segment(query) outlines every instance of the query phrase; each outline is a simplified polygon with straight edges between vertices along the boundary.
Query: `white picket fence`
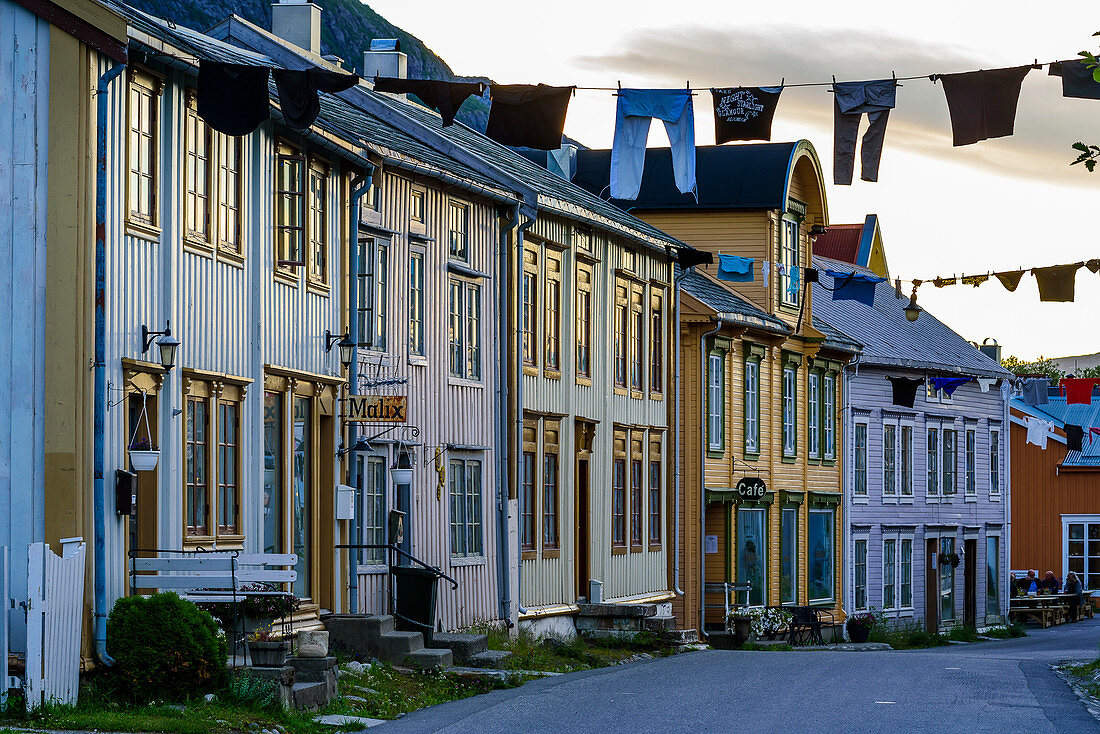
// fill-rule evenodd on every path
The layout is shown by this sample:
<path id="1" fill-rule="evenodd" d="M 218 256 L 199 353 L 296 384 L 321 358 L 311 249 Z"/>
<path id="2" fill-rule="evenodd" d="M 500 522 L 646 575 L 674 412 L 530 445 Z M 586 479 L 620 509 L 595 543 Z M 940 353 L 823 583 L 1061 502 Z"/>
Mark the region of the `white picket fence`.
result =
<path id="1" fill-rule="evenodd" d="M 27 638 L 25 692 L 28 711 L 35 709 L 46 703 L 74 705 L 77 700 L 80 666 L 81 624 L 83 601 L 86 545 L 80 537 L 61 540 L 62 556 L 57 556 L 46 543 L 32 543 L 28 548 Z"/>

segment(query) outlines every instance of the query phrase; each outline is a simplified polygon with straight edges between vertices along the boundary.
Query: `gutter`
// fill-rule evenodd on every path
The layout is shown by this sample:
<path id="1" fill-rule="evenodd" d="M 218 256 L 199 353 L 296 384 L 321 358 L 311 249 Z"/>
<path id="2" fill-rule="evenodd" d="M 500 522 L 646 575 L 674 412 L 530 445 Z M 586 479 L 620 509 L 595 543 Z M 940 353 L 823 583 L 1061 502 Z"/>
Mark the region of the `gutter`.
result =
<path id="1" fill-rule="evenodd" d="M 505 371 L 506 361 L 498 359 L 495 363 L 495 376 L 497 387 L 496 419 L 497 433 L 498 459 L 496 463 L 498 528 L 497 533 L 497 574 L 500 593 L 500 615 L 509 629 L 514 625 L 511 618 L 511 600 L 508 532 L 509 486 L 510 482 L 509 461 L 511 454 L 508 438 L 508 401 L 509 393 Z M 503 342 L 504 336 L 509 332 L 510 300 L 509 277 L 500 277 L 498 281 L 498 343 Z M 502 225 L 498 243 L 498 270 L 502 276 L 506 276 L 508 272 L 508 239 L 511 227 L 506 230 Z M 513 208 L 511 221 L 514 227 L 516 212 Z"/>
<path id="2" fill-rule="evenodd" d="M 535 217 L 527 214 L 522 203 L 517 202 L 514 207 L 512 222 L 516 228 L 515 245 L 513 249 L 515 256 L 515 266 L 509 291 L 510 299 L 518 318 L 519 300 L 519 290 L 523 274 L 523 258 L 524 234 L 535 222 Z M 513 455 L 517 457 L 522 456 L 523 426 L 523 376 L 522 329 L 516 328 L 513 335 L 513 344 L 515 363 L 513 367 L 516 377 L 514 438 L 515 442 Z M 522 554 L 517 552 L 517 583 L 516 604 L 519 614 L 526 615 L 530 613 L 522 604 Z M 521 470 L 518 462 L 513 462 L 517 476 Z M 520 222 L 520 216 L 526 217 L 526 221 Z"/>
<path id="3" fill-rule="evenodd" d="M 701 432 L 700 447 L 701 452 L 699 465 L 700 497 L 700 592 L 699 612 L 700 616 L 699 631 L 704 638 L 708 637 L 705 628 L 706 572 L 705 548 L 706 538 L 706 462 L 708 437 L 707 432 L 707 402 L 705 398 L 708 386 L 707 341 L 721 330 L 723 322 L 717 321 L 713 329 L 702 334 L 700 338 L 700 364 L 704 399 L 700 401 L 700 424 L 703 428 Z M 723 383 L 726 378 L 723 373 Z"/>
<path id="4" fill-rule="evenodd" d="M 680 585 L 680 545 L 681 541 L 680 528 L 681 515 L 680 510 L 681 491 L 680 452 L 681 433 L 680 426 L 681 395 L 680 368 L 681 357 L 680 342 L 680 326 L 681 310 L 680 295 L 681 281 L 693 268 L 683 269 L 674 279 L 674 320 L 672 338 L 675 354 L 674 391 L 674 452 L 673 475 L 674 495 L 673 510 L 674 514 L 673 531 L 674 536 L 673 547 L 673 591 L 678 596 L 684 596 L 685 592 Z"/>
<path id="5" fill-rule="evenodd" d="M 375 166 L 368 163 L 366 175 L 354 177 L 351 185 L 349 211 L 349 246 L 348 329 L 349 338 L 356 346 L 355 356 L 348 368 L 348 394 L 356 393 L 358 381 L 358 346 L 360 342 L 357 307 L 359 299 L 357 274 L 359 269 L 358 246 L 359 210 L 361 199 L 371 189 Z M 349 587 L 348 610 L 352 615 L 358 612 L 358 549 L 349 549 Z M 362 507 L 362 488 L 355 479 L 358 451 L 352 450 L 348 455 L 347 479 L 349 486 L 355 487 L 357 507 Z M 359 528 L 354 513 L 349 523 L 349 542 L 356 545 L 359 541 Z M 357 424 L 348 423 L 348 447 L 354 447 L 357 442 Z"/>
<path id="6" fill-rule="evenodd" d="M 108 88 L 113 80 L 122 74 L 126 68 L 126 64 L 117 64 L 100 76 L 96 92 L 97 115 L 96 228 L 95 259 L 94 334 L 93 465 L 94 579 L 94 619 L 96 654 L 100 662 L 109 667 L 115 663 L 107 652 L 107 625 L 106 552 L 105 543 L 106 523 L 104 475 L 105 471 L 105 424 L 107 405 L 107 394 L 105 368 L 106 336 L 105 311 L 106 288 L 106 205 Z"/>

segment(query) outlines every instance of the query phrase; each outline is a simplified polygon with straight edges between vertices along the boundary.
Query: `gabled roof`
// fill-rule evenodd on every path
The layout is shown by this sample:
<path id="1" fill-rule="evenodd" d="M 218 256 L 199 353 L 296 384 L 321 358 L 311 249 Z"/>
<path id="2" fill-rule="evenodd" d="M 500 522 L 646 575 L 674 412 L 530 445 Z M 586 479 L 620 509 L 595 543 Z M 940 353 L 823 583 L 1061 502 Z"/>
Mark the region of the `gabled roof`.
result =
<path id="1" fill-rule="evenodd" d="M 1068 424 L 1083 427 L 1085 434 L 1082 451 L 1068 451 L 1062 462 L 1062 466 L 1100 467 L 1100 435 L 1090 434 L 1089 427 L 1100 427 L 1100 400 L 1094 400 L 1091 405 L 1073 404 L 1067 405 L 1065 396 L 1048 396 L 1048 403 L 1044 405 L 1030 406 L 1024 403 L 1020 397 L 1013 397 L 1010 401 L 1011 408 L 1019 413 L 1057 422 L 1061 428 Z"/>
<path id="2" fill-rule="evenodd" d="M 925 310 L 915 322 L 907 321 L 903 309 L 909 302 L 908 297 L 897 299 L 893 285 L 888 280 L 877 284 L 873 308 L 854 300 L 834 300 L 832 296 L 833 279 L 821 273 L 822 283 L 812 284 L 812 301 L 815 320 L 820 319 L 863 345 L 860 363 L 924 370 L 932 373 L 993 378 L 1012 378 L 1011 374 Z M 820 270 L 829 269 L 873 275 L 868 269 L 816 256 L 813 264 Z"/>
<path id="3" fill-rule="evenodd" d="M 830 224 L 826 232 L 818 236 L 813 243 L 813 254 L 852 264 L 862 265 L 866 268 L 866 264 L 859 261 L 860 247 L 864 230 L 864 224 Z"/>
<path id="4" fill-rule="evenodd" d="M 675 187 L 670 148 L 650 148 L 646 150 L 640 195 L 634 201 L 610 200 L 624 209 L 654 210 L 659 209 L 786 209 L 789 178 L 800 142 L 696 146 L 696 175 L 699 200 L 690 194 L 683 194 Z M 605 196 L 609 193 L 611 150 L 578 150 L 574 182 L 597 195 Z"/>
<path id="5" fill-rule="evenodd" d="M 792 331 L 787 324 L 763 311 L 722 284 L 698 271 L 690 271 L 680 279 L 682 289 L 708 307 L 724 320 L 741 325 L 762 329 L 779 334 L 788 334 Z M 676 270 L 678 276 L 680 271 L 678 266 Z"/>

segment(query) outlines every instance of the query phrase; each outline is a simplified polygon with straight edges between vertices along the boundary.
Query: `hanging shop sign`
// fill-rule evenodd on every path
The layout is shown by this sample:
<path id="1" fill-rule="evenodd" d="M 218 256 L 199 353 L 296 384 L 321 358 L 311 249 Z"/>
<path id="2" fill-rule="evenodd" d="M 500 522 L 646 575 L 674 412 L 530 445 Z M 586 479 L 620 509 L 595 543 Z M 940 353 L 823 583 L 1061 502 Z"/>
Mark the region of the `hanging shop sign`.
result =
<path id="1" fill-rule="evenodd" d="M 766 483 L 761 479 L 746 477 L 739 480 L 736 486 L 736 491 L 740 498 L 748 500 L 759 500 L 764 498 L 767 491 Z"/>
<path id="2" fill-rule="evenodd" d="M 355 395 L 351 395 L 341 401 L 343 405 L 343 417 L 346 422 L 355 423 L 405 423 L 407 419 L 407 396 Z"/>

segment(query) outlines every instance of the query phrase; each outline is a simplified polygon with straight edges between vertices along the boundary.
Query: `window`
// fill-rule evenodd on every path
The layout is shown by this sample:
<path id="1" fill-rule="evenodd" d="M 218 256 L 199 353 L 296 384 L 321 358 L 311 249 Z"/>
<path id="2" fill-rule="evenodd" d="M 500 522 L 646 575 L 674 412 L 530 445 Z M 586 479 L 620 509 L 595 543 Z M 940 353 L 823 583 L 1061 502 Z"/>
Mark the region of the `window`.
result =
<path id="1" fill-rule="evenodd" d="M 759 369 L 760 363 L 759 359 L 747 359 L 745 363 L 744 382 L 745 429 L 744 450 L 746 454 L 759 454 Z"/>
<path id="2" fill-rule="evenodd" d="M 797 453 L 796 403 L 797 377 L 796 366 L 788 365 L 783 368 L 783 378 L 782 399 L 783 403 L 782 416 L 783 422 L 782 427 L 783 457 L 794 457 Z"/>
<path id="3" fill-rule="evenodd" d="M 591 342 L 592 296 L 592 274 L 590 268 L 578 266 L 577 270 L 576 315 L 576 372 L 578 377 L 591 378 Z"/>
<path id="4" fill-rule="evenodd" d="M 386 478 L 388 471 L 385 458 L 380 456 L 359 457 L 360 464 L 366 464 L 361 469 L 362 506 L 360 525 L 363 545 L 380 545 L 386 542 L 383 510 L 386 487 Z M 382 565 L 385 561 L 384 549 L 380 548 L 367 548 L 362 551 L 361 562 L 367 565 Z"/>
<path id="5" fill-rule="evenodd" d="M 525 248 L 524 255 L 524 266 L 522 278 L 522 331 L 523 361 L 525 366 L 537 366 L 537 329 L 538 309 L 537 296 L 538 286 L 537 253 Z"/>
<path id="6" fill-rule="evenodd" d="M 542 521 L 542 541 L 544 549 L 557 549 L 559 542 L 559 522 L 558 517 L 559 495 L 559 468 L 558 459 L 560 422 L 547 419 L 543 424 L 544 451 L 543 468 Z"/>
<path id="7" fill-rule="evenodd" d="M 821 412 L 821 406 L 819 390 L 820 376 L 815 372 L 811 372 L 808 377 L 807 426 L 807 445 L 809 458 L 816 459 L 820 457 L 820 446 L 819 423 Z"/>
<path id="8" fill-rule="evenodd" d="M 663 319 L 662 296 L 655 288 L 650 298 L 650 393 L 661 393 L 663 389 L 664 324 Z"/>
<path id="9" fill-rule="evenodd" d="M 630 363 L 631 367 L 630 376 L 630 382 L 631 390 L 636 393 L 642 391 L 644 387 L 644 338 L 645 316 L 643 307 L 644 289 L 639 285 L 633 285 L 631 293 L 631 302 Z"/>
<path id="10" fill-rule="evenodd" d="M 708 450 L 719 452 L 724 450 L 724 356 L 720 353 L 713 352 L 709 355 L 708 366 L 708 389 L 707 400 L 708 422 Z"/>
<path id="11" fill-rule="evenodd" d="M 926 383 L 926 394 L 927 402 L 936 402 L 943 403 L 952 401 L 952 396 L 945 391 L 936 389 L 930 379 Z"/>
<path id="12" fill-rule="evenodd" d="M 1000 494 L 1000 443 L 999 438 L 1000 432 L 997 430 L 990 430 L 990 453 L 989 457 L 990 473 L 990 494 Z"/>
<path id="13" fill-rule="evenodd" d="M 901 468 L 900 479 L 900 495 L 908 497 L 913 496 L 913 426 L 903 424 L 900 428 L 900 464 Z"/>
<path id="14" fill-rule="evenodd" d="M 297 576 L 292 588 L 295 595 L 300 598 L 307 598 L 311 596 L 312 542 L 313 489 L 312 472 L 312 442 L 311 399 L 304 397 L 293 397 L 291 472 L 293 512 L 292 533 L 292 548 L 298 559 L 295 569 Z"/>
<path id="15" fill-rule="evenodd" d="M 798 536 L 798 510 L 794 508 L 784 508 L 781 512 L 780 547 L 780 601 L 784 604 L 796 604 L 798 600 L 797 588 Z"/>
<path id="16" fill-rule="evenodd" d="M 452 459 L 450 463 L 451 472 L 450 483 L 450 503 L 451 553 L 452 557 L 474 557 L 483 555 L 482 524 L 482 465 L 480 460 Z"/>
<path id="17" fill-rule="evenodd" d="M 643 479 L 644 475 L 643 466 L 643 460 L 639 458 L 633 458 L 631 462 L 630 522 L 631 546 L 640 547 L 643 542 L 643 519 L 644 515 L 643 498 Z"/>
<path id="18" fill-rule="evenodd" d="M 218 185 L 218 243 L 222 249 L 234 254 L 240 255 L 242 251 L 241 228 L 240 218 L 242 194 L 241 159 L 241 138 L 218 134 L 218 158 L 219 162 Z"/>
<path id="19" fill-rule="evenodd" d="M 283 525 L 283 479 L 284 473 L 283 414 L 283 398 L 278 392 L 264 392 L 264 426 L 263 430 L 264 450 L 264 460 L 263 543 L 264 553 L 281 553 L 284 546 L 282 531 Z"/>
<path id="20" fill-rule="evenodd" d="M 358 266 L 358 296 L 359 300 L 358 317 L 359 345 L 381 351 L 387 348 L 388 320 L 388 256 L 389 250 L 388 243 L 374 238 L 366 238 L 359 241 Z"/>
<path id="21" fill-rule="evenodd" d="M 449 332 L 450 354 L 450 376 L 473 380 L 481 380 L 481 287 L 477 284 L 452 278 L 449 287 L 449 301 L 450 325 Z"/>
<path id="22" fill-rule="evenodd" d="M 943 429 L 943 452 L 942 485 L 943 495 L 954 495 L 957 491 L 956 481 L 957 463 L 957 431 L 950 429 Z"/>
<path id="23" fill-rule="evenodd" d="M 928 428 L 927 433 L 927 495 L 932 496 L 938 495 L 939 491 L 939 478 L 938 459 L 939 455 L 938 446 L 938 428 Z"/>
<path id="24" fill-rule="evenodd" d="M 854 569 L 853 573 L 854 601 L 854 609 L 859 610 L 867 610 L 867 540 L 854 540 Z"/>
<path id="25" fill-rule="evenodd" d="M 954 567 L 949 563 L 939 563 L 941 607 L 940 621 L 951 621 L 955 620 L 954 589 Z M 941 537 L 940 542 L 940 553 L 954 553 L 955 539 L 951 537 Z"/>
<path id="26" fill-rule="evenodd" d="M 468 206 L 451 201 L 449 205 L 449 253 L 452 258 L 464 261 L 468 261 Z"/>
<path id="27" fill-rule="evenodd" d="M 900 606 L 903 608 L 910 608 L 913 606 L 912 597 L 912 554 L 913 540 L 910 538 L 902 538 L 900 542 L 901 551 L 899 580 L 900 584 Z"/>
<path id="28" fill-rule="evenodd" d="M 892 609 L 896 608 L 896 549 L 897 541 L 893 539 L 884 539 L 883 544 L 883 609 Z"/>
<path id="29" fill-rule="evenodd" d="M 305 160 L 298 152 L 280 143 L 276 160 L 275 258 L 277 266 L 290 267 L 304 265 L 304 238 Z"/>
<path id="30" fill-rule="evenodd" d="M 766 588 L 766 568 L 768 559 L 766 550 L 765 521 L 765 509 L 739 509 L 736 514 L 737 520 L 737 567 L 737 582 L 748 582 L 752 585 L 748 592 L 738 592 L 738 603 L 759 606 L 766 604 L 767 599 Z"/>
<path id="31" fill-rule="evenodd" d="M 308 172 L 309 251 L 308 274 L 309 279 L 322 284 L 327 282 L 328 252 L 327 199 L 327 184 L 328 176 L 327 169 L 319 163 L 311 162 Z"/>
<path id="32" fill-rule="evenodd" d="M 425 190 L 412 189 L 410 195 L 410 220 L 416 223 L 423 224 L 425 221 Z"/>
<path id="33" fill-rule="evenodd" d="M 239 449 L 239 404 L 223 401 L 219 403 L 218 430 L 219 437 L 218 446 L 218 534 L 234 535 L 238 533 Z"/>
<path id="34" fill-rule="evenodd" d="M 185 433 L 186 455 L 185 479 L 186 485 L 185 503 L 186 521 L 186 534 L 192 536 L 208 536 L 207 518 L 208 514 L 206 500 L 207 495 L 208 401 L 204 398 L 188 398 L 186 406 L 186 422 Z"/>
<path id="35" fill-rule="evenodd" d="M 883 424 L 883 483 L 882 490 L 883 496 L 895 496 L 897 491 L 897 481 L 896 436 L 897 426 L 893 424 Z"/>
<path id="36" fill-rule="evenodd" d="M 409 278 L 409 297 L 408 301 L 409 313 L 409 350 L 410 354 L 421 356 L 425 355 L 424 328 L 424 252 L 415 250 L 410 253 Z"/>
<path id="37" fill-rule="evenodd" d="M 545 367 L 549 370 L 557 371 L 561 369 L 561 263 L 560 255 L 548 255 L 546 259 L 545 345 Z"/>
<path id="38" fill-rule="evenodd" d="M 791 291 L 791 268 L 800 266 L 799 222 L 784 218 L 782 222 L 781 262 L 786 272 L 782 273 L 778 279 L 780 290 L 780 303 L 784 305 L 797 306 L 799 302 L 799 291 Z"/>
<path id="39" fill-rule="evenodd" d="M 535 488 L 537 479 L 536 474 L 536 452 L 524 451 L 523 456 L 523 474 L 521 490 L 519 499 L 520 513 L 520 536 L 521 548 L 525 550 L 535 550 L 535 534 L 534 521 L 536 505 Z"/>
<path id="40" fill-rule="evenodd" d="M 967 429 L 965 433 L 965 493 L 973 496 L 976 492 L 976 430 Z"/>
<path id="41" fill-rule="evenodd" d="M 616 459 L 614 463 L 612 517 L 612 537 L 614 546 L 622 547 L 626 545 L 625 522 L 625 501 L 626 463 L 625 459 Z"/>
<path id="42" fill-rule="evenodd" d="M 128 122 L 129 127 L 128 142 L 128 219 L 134 222 L 150 226 L 157 226 L 157 188 L 158 184 L 157 169 L 158 160 L 157 149 L 157 105 L 159 101 L 160 83 L 145 74 L 130 74 Z"/>
<path id="43" fill-rule="evenodd" d="M 1085 589 L 1094 590 L 1100 589 L 1100 516 L 1090 516 L 1063 518 L 1064 546 L 1066 550 L 1065 571 L 1074 571 L 1082 582 Z"/>
<path id="44" fill-rule="evenodd" d="M 650 437 L 648 503 L 649 523 L 649 542 L 651 546 L 660 545 L 662 540 L 662 442 L 660 433 L 651 432 Z"/>
<path id="45" fill-rule="evenodd" d="M 823 386 L 823 415 L 822 419 L 823 431 L 823 455 L 825 460 L 832 460 L 836 459 L 835 430 L 836 421 L 835 408 L 835 377 L 831 375 L 825 375 L 822 382 Z"/>
<path id="46" fill-rule="evenodd" d="M 185 119 L 185 238 L 205 244 L 211 241 L 210 223 L 211 173 L 211 160 L 212 138 L 210 129 L 198 115 L 194 92 L 189 92 L 187 96 Z"/>
<path id="47" fill-rule="evenodd" d="M 834 591 L 833 576 L 833 510 L 811 510 L 809 514 L 808 542 L 809 562 L 807 571 L 808 575 L 809 601 L 832 599 Z"/>
<path id="48" fill-rule="evenodd" d="M 627 383 L 627 358 L 629 323 L 628 301 L 627 297 L 628 291 L 626 286 L 620 282 L 616 282 L 615 288 L 614 323 L 614 383 L 616 387 L 625 388 Z"/>
<path id="49" fill-rule="evenodd" d="M 998 617 L 1001 613 L 1001 609 L 999 597 L 999 537 L 991 535 L 986 537 L 986 617 Z"/>
<path id="50" fill-rule="evenodd" d="M 854 423 L 854 459 L 853 490 L 854 496 L 867 496 L 867 423 Z"/>

